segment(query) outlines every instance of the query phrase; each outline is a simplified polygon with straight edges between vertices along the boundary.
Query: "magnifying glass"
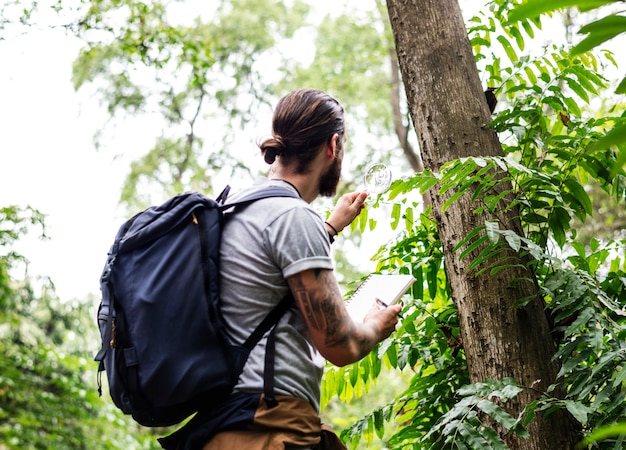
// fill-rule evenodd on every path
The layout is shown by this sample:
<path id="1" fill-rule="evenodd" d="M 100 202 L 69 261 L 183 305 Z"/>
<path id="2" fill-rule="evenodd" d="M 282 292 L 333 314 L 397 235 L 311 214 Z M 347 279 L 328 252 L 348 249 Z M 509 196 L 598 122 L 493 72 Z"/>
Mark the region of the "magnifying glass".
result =
<path id="1" fill-rule="evenodd" d="M 368 194 L 380 194 L 385 192 L 390 186 L 392 179 L 392 174 L 390 169 L 383 163 L 378 162 L 370 164 L 366 169 L 364 177 L 365 189 Z"/>

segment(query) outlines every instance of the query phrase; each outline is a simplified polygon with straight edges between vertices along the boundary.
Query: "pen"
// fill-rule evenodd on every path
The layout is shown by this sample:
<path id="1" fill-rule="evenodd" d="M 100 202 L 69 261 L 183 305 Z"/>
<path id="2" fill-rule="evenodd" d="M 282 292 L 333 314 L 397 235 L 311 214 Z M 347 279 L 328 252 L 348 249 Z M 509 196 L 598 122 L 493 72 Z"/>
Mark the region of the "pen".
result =
<path id="1" fill-rule="evenodd" d="M 390 306 L 378 298 L 376 298 L 376 302 L 380 305 L 386 308 Z M 399 318 L 404 319 L 404 316 L 400 313 L 398 313 L 398 317 L 401 317 Z"/>

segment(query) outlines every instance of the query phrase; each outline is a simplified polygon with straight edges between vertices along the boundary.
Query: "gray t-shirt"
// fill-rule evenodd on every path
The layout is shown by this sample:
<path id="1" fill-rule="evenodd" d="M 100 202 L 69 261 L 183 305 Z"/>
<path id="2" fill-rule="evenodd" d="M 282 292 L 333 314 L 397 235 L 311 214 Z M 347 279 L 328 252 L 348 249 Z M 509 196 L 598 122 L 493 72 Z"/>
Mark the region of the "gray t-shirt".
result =
<path id="1" fill-rule="evenodd" d="M 270 311 L 288 292 L 287 278 L 308 269 L 334 269 L 330 253 L 330 242 L 321 217 L 308 203 L 299 198 L 287 198 L 283 197 L 259 200 L 243 208 L 227 220 L 223 229 L 220 260 L 222 312 L 227 323 L 229 335 L 236 343 L 241 344 Z M 279 322 L 276 335 L 275 392 L 308 400 L 319 411 L 321 377 L 325 361 L 313 344 L 300 310 L 294 305 Z M 234 391 L 253 392 L 262 392 L 266 340 L 264 337 L 252 351 Z M 260 179 L 249 189 L 231 197 L 228 201 L 234 201 L 241 195 L 269 185 L 280 185 L 296 190 L 287 183 L 279 180 Z"/>

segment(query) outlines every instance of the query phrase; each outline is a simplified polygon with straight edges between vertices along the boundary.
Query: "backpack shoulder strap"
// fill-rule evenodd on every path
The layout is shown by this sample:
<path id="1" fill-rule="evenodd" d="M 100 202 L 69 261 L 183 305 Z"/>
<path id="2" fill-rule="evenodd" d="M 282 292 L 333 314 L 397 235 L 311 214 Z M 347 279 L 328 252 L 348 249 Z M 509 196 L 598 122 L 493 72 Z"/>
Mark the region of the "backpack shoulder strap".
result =
<path id="1" fill-rule="evenodd" d="M 277 186 L 271 186 L 254 191 L 231 203 L 225 203 L 226 196 L 231 187 L 227 186 L 220 196 L 218 197 L 218 201 L 220 210 L 225 211 L 234 207 L 246 205 L 261 199 L 273 197 L 281 197 L 300 198 L 298 194 L 285 187 Z M 225 191 L 226 195 L 223 195 Z"/>
<path id="2" fill-rule="evenodd" d="M 292 292 L 290 291 L 272 310 L 257 327 L 244 343 L 242 346 L 249 352 L 260 340 L 265 333 L 271 329 L 268 338 L 265 355 L 263 380 L 264 382 L 264 396 L 267 407 L 272 408 L 278 405 L 275 395 L 274 389 L 275 359 L 275 343 L 276 327 L 280 319 L 295 302 Z"/>
<path id="3" fill-rule="evenodd" d="M 271 311 L 257 327 L 242 345 L 246 350 L 251 351 L 261 339 L 268 330 L 277 324 L 280 319 L 292 305 L 295 300 L 291 291 L 271 310 Z"/>

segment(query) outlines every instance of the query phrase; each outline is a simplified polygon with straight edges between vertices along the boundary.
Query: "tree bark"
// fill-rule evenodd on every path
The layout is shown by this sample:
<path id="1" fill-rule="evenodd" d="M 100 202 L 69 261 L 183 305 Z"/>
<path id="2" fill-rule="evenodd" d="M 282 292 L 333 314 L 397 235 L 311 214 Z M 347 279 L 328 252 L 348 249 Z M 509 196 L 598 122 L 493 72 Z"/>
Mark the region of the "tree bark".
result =
<path id="1" fill-rule="evenodd" d="M 409 126 L 404 124 L 404 118 L 402 113 L 400 104 L 401 100 L 400 85 L 400 70 L 398 65 L 397 56 L 395 50 L 390 50 L 390 61 L 392 81 L 392 96 L 391 100 L 393 116 L 394 129 L 399 142 L 404 154 L 411 167 L 414 172 L 422 172 L 424 168 L 421 158 L 410 143 L 408 139 L 409 135 Z"/>
<path id="2" fill-rule="evenodd" d="M 516 258 L 519 263 L 494 275 L 469 270 L 472 254 L 460 261 L 454 247 L 476 227 L 484 225 L 485 220 L 497 220 L 501 229 L 510 229 L 521 235 L 522 228 L 516 211 L 502 212 L 496 217 L 473 213 L 476 206 L 468 196 L 461 197 L 444 212 L 441 207 L 451 194 L 440 196 L 433 189 L 430 196 L 444 252 L 446 271 L 453 299 L 458 310 L 462 338 L 471 382 L 511 377 L 526 388 L 519 397 L 503 406 L 515 417 L 529 403 L 536 399 L 555 381 L 559 366 L 550 360 L 556 351 L 543 300 L 539 295 L 535 275 L 520 255 L 512 251 L 499 257 Z M 402 76 L 409 103 L 409 111 L 417 133 L 424 167 L 436 172 L 444 162 L 464 157 L 476 156 L 503 156 L 502 148 L 494 131 L 484 125 L 491 121 L 491 116 L 480 81 L 459 5 L 457 0 L 386 0 Z M 547 416 L 538 416 L 527 426 L 532 439 L 522 439 L 498 429 L 511 449 L 573 449 L 577 441 L 576 424 L 563 410 Z M 534 299 L 522 308 L 512 306 L 518 300 L 530 297 Z"/>

